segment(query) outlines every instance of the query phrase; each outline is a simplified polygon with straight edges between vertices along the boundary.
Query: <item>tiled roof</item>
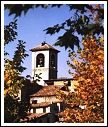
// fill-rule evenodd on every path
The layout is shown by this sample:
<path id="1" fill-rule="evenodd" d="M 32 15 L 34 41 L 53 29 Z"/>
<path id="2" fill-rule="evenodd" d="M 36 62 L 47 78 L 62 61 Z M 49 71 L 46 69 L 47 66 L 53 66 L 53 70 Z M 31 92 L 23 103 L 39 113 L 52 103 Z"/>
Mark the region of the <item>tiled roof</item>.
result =
<path id="1" fill-rule="evenodd" d="M 26 122 L 28 122 L 34 119 L 38 118 L 47 114 L 49 113 L 29 113 L 26 117 L 20 120 L 21 123 Z"/>
<path id="2" fill-rule="evenodd" d="M 58 85 L 59 86 L 52 85 L 48 86 L 42 86 L 44 87 L 37 92 L 29 96 L 32 97 L 38 97 L 51 96 L 57 95 L 58 90 L 59 90 L 64 86 Z"/>
<path id="3" fill-rule="evenodd" d="M 42 103 L 32 104 L 31 103 L 31 107 L 33 108 L 37 108 L 40 107 L 38 108 L 43 107 L 47 107 L 52 103 L 48 102 L 40 102 Z"/>
<path id="4" fill-rule="evenodd" d="M 50 102 L 43 102 L 35 104 L 31 104 L 31 108 L 36 108 L 47 107 L 53 103 L 59 103 L 64 101 L 61 100 L 58 100 L 54 101 L 52 103 Z"/>
<path id="5" fill-rule="evenodd" d="M 54 50 L 58 52 L 61 52 L 59 51 L 50 45 L 44 42 L 42 43 L 40 43 L 42 44 L 34 48 L 33 48 L 29 50 L 33 52 L 36 51 L 49 50 Z"/>

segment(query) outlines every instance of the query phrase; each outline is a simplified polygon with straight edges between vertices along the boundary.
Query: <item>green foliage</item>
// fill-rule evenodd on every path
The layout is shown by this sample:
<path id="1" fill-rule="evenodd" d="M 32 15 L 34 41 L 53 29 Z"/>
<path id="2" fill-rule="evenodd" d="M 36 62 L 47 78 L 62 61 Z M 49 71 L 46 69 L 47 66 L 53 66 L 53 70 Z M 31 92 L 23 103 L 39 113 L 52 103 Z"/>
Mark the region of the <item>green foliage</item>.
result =
<path id="1" fill-rule="evenodd" d="M 32 4 L 25 4 L 27 5 L 21 4 L 5 4 L 5 9 L 8 9 L 9 11 L 9 16 L 14 14 L 16 16 L 14 18 L 21 16 L 21 15 L 23 11 L 25 15 L 27 13 L 29 9 L 32 9 L 36 6 Z M 36 5 L 37 7 L 42 5 Z"/>
<path id="2" fill-rule="evenodd" d="M 30 9 L 39 8 L 37 7 L 47 8 L 48 7 L 47 4 L 5 4 L 5 9 L 8 9 L 9 11 L 9 17 L 11 15 L 15 15 L 14 18 L 20 17 L 22 13 L 26 14 Z"/>
<path id="3" fill-rule="evenodd" d="M 5 50 L 4 55 L 5 55 L 4 64 L 4 122 L 8 122 L 12 123 L 15 122 L 19 122 L 20 118 L 27 114 L 28 108 L 29 108 L 27 103 L 25 102 L 21 102 L 19 99 L 19 92 L 24 84 L 25 77 L 20 77 L 21 74 L 26 68 L 22 66 L 23 60 L 29 55 L 26 53 L 25 46 L 25 42 L 21 40 L 19 40 L 12 60 L 6 58 L 7 55 L 9 55 Z M 16 39 L 17 35 L 17 20 L 16 20 L 12 22 L 8 24 L 10 25 L 5 25 L 4 30 L 4 45 L 7 46 Z"/>
<path id="4" fill-rule="evenodd" d="M 4 106 L 5 104 L 4 109 L 4 115 L 5 113 L 4 118 L 4 122 L 7 123 L 14 123 L 19 122 L 21 118 L 25 116 L 29 108 L 29 107 L 28 103 L 24 102 L 22 102 L 18 101 L 18 98 L 14 98 L 8 94 L 7 94 L 4 99 Z"/>
<path id="5" fill-rule="evenodd" d="M 70 33 L 72 32 L 68 31 L 64 33 L 63 36 L 58 37 L 58 40 L 55 44 L 55 46 L 62 46 L 60 47 L 65 46 L 65 50 L 66 49 L 69 47 L 71 47 L 72 50 L 74 50 L 74 46 L 75 44 L 78 48 L 79 46 L 79 41 L 78 37 Z"/>
<path id="6" fill-rule="evenodd" d="M 18 69 L 19 72 L 23 72 L 26 68 L 21 66 L 21 63 L 23 63 L 23 59 L 24 59 L 29 55 L 24 52 L 26 52 L 25 47 L 25 45 L 23 44 L 27 43 L 22 41 L 23 40 L 19 40 L 18 46 L 15 48 L 17 49 L 14 54 L 13 60 L 14 64 L 14 68 L 17 69 Z"/>
<path id="7" fill-rule="evenodd" d="M 73 51 L 74 49 L 74 45 L 76 45 L 79 49 L 79 41 L 80 43 L 78 36 L 76 35 L 82 35 L 83 38 L 83 36 L 92 35 L 90 34 L 94 35 L 98 34 L 98 36 L 101 32 L 103 35 L 103 28 L 102 21 L 104 17 L 103 18 L 104 13 L 103 8 L 96 8 L 91 5 L 86 4 L 80 5 L 72 4 L 74 5 L 67 5 L 70 9 L 70 11 L 75 11 L 74 16 L 71 17 L 61 24 L 54 25 L 53 27 L 49 27 L 43 31 L 46 31 L 46 34 L 50 34 L 51 35 L 57 33 L 61 30 L 65 30 L 64 34 L 62 36 L 58 37 L 58 41 L 55 44 L 55 46 L 60 46 L 60 47 L 64 46 L 67 50 L 68 47 L 72 49 Z M 95 14 L 98 15 L 98 20 L 101 22 L 95 22 L 93 21 L 97 19 L 95 18 L 94 20 Z"/>
<path id="8" fill-rule="evenodd" d="M 32 77 L 29 75 L 26 76 L 26 78 L 31 79 L 33 80 L 34 84 L 38 84 L 36 83 L 40 81 L 41 78 L 42 80 L 41 75 L 43 73 L 38 73 L 40 74 L 35 74 L 35 80 L 34 77 Z"/>
<path id="9" fill-rule="evenodd" d="M 16 38 L 17 34 L 16 29 L 17 31 L 17 20 L 13 20 L 15 21 L 9 23 L 9 25 L 5 25 L 4 28 L 4 45 L 8 44 L 10 42 L 14 41 Z"/>
<path id="10" fill-rule="evenodd" d="M 4 8 L 5 6 L 5 9 L 9 10 L 9 17 L 11 15 L 15 15 L 15 17 L 13 18 L 19 17 L 23 14 L 22 13 L 26 14 L 30 9 L 32 9 L 40 7 L 45 9 L 49 7 L 49 6 L 54 7 L 58 7 L 58 9 L 61 5 L 62 4 L 57 5 L 59 4 L 50 5 L 46 4 L 5 4 Z"/>

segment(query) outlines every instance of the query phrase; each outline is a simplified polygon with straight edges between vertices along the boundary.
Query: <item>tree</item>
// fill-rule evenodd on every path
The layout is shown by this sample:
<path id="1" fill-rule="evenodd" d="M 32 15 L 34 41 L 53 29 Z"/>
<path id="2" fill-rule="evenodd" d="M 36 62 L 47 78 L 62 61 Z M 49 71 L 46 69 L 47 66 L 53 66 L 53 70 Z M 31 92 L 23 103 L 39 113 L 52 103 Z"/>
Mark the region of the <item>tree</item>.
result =
<path id="1" fill-rule="evenodd" d="M 80 61 L 75 58 L 71 52 L 70 54 L 71 62 L 69 65 L 72 67 L 70 68 L 74 67 L 76 73 L 74 74 L 74 78 L 77 82 L 75 92 L 69 92 L 68 95 L 64 95 L 66 94 L 60 92 L 60 98 L 64 99 L 64 100 L 67 105 L 66 109 L 65 110 L 61 115 L 60 113 L 60 117 L 64 118 L 65 123 L 66 122 L 85 123 L 100 123 L 104 122 L 104 40 L 102 36 L 98 41 L 94 36 L 92 36 L 83 40 L 83 44 L 84 48 L 79 54 L 81 60 Z"/>
<path id="2" fill-rule="evenodd" d="M 65 49 L 70 48 L 73 50 L 74 50 L 74 46 L 77 46 L 79 50 L 80 48 L 80 43 L 79 45 L 80 40 L 78 35 L 82 35 L 79 37 L 84 37 L 89 34 L 95 35 L 97 34 L 98 36 L 101 32 L 103 35 L 103 24 L 102 24 L 104 12 L 103 8 L 99 5 L 93 6 L 94 5 L 85 4 L 79 5 L 74 4 L 72 5 L 67 5 L 70 9 L 70 11 L 75 11 L 74 16 L 71 17 L 64 22 L 60 24 L 55 25 L 52 27 L 47 27 L 49 28 L 45 29 L 46 33 L 51 35 L 57 33 L 61 30 L 65 30 L 64 34 L 58 38 L 57 42 L 55 42 L 55 46 L 65 47 Z M 96 18 L 98 18 L 98 21 L 95 21 Z M 98 16 L 96 17 L 94 19 L 94 16 Z"/>
<path id="3" fill-rule="evenodd" d="M 22 66 L 23 60 L 29 55 L 27 54 L 26 53 L 25 46 L 25 42 L 21 41 L 23 40 L 18 40 L 18 45 L 17 43 L 16 51 L 14 53 L 13 59 L 11 60 L 7 58 L 8 53 L 5 50 L 4 56 L 5 54 L 4 65 L 4 121 L 7 122 L 18 122 L 20 118 L 26 114 L 27 112 L 28 107 L 26 103 L 27 102 L 21 102 L 19 99 L 19 91 L 24 84 L 24 82 L 25 78 L 21 77 L 21 74 L 26 68 Z M 17 36 L 17 31 L 16 33 L 17 27 L 17 20 L 16 20 L 12 22 L 8 24 L 10 25 L 5 25 L 4 30 L 4 43 L 5 47 L 10 43 L 15 40 Z"/>
<path id="4" fill-rule="evenodd" d="M 76 92 L 69 92 L 68 95 L 66 95 L 62 92 L 60 90 L 60 98 L 64 99 L 64 100 L 67 105 L 66 109 L 60 115 L 64 120 L 64 122 L 86 123 L 100 123 L 104 122 L 104 39 L 103 34 L 99 34 L 99 36 L 97 36 L 93 33 L 92 33 L 85 36 L 84 37 L 82 41 L 82 43 L 83 49 L 77 52 L 77 54 L 74 52 L 69 51 L 69 53 L 70 61 L 68 61 L 68 65 L 73 69 L 75 70 L 75 73 L 73 74 L 73 78 L 78 82 L 74 85 L 76 86 L 75 91 Z M 99 21 L 98 17 L 99 17 L 97 13 L 95 15 L 94 21 L 97 22 Z M 100 6 L 96 6 L 96 8 L 100 8 Z"/>
<path id="5" fill-rule="evenodd" d="M 68 122 L 89 123 L 87 122 L 94 123 L 99 122 L 104 122 L 104 52 L 103 23 L 103 18 L 104 20 L 103 13 L 104 15 L 103 10 L 104 12 L 102 5 L 81 5 L 83 6 L 75 5 L 68 5 L 73 8 L 76 9 L 76 13 L 77 17 L 76 20 L 72 20 L 73 17 L 68 19 L 62 24 L 55 27 L 50 27 L 45 30 L 47 30 L 47 34 L 52 34 L 51 31 L 54 33 L 59 31 L 55 31 L 60 28 L 61 30 L 65 25 L 66 31 L 63 35 L 63 36 L 59 37 L 57 42 L 54 45 L 65 46 L 66 50 L 69 46 L 72 50 L 74 50 L 74 45 L 76 45 L 79 49 L 79 43 L 78 36 L 75 37 L 76 32 L 77 34 L 82 36 L 82 50 L 78 50 L 76 55 L 74 51 L 69 50 L 70 63 L 68 60 L 68 65 L 73 69 L 75 69 L 75 73 L 74 73 L 73 77 L 77 82 L 75 92 L 71 92 L 67 95 L 60 91 L 60 98 L 63 99 L 64 97 L 64 101 L 67 105 L 66 109 L 62 114 L 61 112 L 60 117 L 64 118 L 64 122 Z M 87 12 L 89 14 L 84 14 Z M 79 55 L 80 61 L 78 58 Z M 66 28 L 68 27 L 69 29 Z"/>

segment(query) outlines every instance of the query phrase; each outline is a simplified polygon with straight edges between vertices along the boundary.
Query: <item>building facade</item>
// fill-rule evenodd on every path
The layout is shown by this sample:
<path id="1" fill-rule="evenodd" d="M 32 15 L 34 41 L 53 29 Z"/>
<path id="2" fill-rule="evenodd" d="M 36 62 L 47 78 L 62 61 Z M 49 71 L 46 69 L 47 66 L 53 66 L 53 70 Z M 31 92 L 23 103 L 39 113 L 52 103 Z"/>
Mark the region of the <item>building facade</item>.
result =
<path id="1" fill-rule="evenodd" d="M 28 116 L 24 119 L 20 121 L 22 122 L 40 122 L 45 123 L 43 122 L 49 123 L 58 122 L 59 118 L 58 117 L 58 113 L 62 112 L 65 108 L 66 104 L 65 106 L 64 101 L 57 98 L 58 94 L 58 93 L 61 89 L 66 94 L 68 94 L 68 90 L 69 91 L 73 92 L 74 90 L 73 80 L 71 79 L 64 78 L 60 79 L 57 78 L 57 72 L 58 70 L 57 65 L 58 53 L 59 51 L 50 45 L 44 42 L 40 45 L 36 47 L 31 49 L 30 51 L 32 51 L 32 74 L 33 80 L 32 82 L 38 78 L 39 75 L 41 77 L 40 81 L 36 81 L 38 82 L 33 84 L 35 85 L 29 85 L 29 87 L 26 87 L 26 91 L 23 90 L 24 95 L 24 96 L 22 95 L 23 99 L 27 98 L 29 99 L 30 107 L 29 111 L 28 112 Z M 25 96 L 26 94 L 26 97 L 23 97 Z"/>
<path id="2" fill-rule="evenodd" d="M 44 80 L 57 79 L 57 73 L 58 69 L 57 71 L 58 67 L 57 69 L 58 52 L 59 52 L 58 50 L 54 48 L 50 45 L 44 42 L 42 43 L 40 43 L 42 44 L 36 47 L 31 49 L 30 51 L 32 51 L 32 76 L 34 79 L 34 81 L 37 77 L 38 79 L 38 74 L 41 78 L 40 81 L 37 83 L 44 86 Z"/>

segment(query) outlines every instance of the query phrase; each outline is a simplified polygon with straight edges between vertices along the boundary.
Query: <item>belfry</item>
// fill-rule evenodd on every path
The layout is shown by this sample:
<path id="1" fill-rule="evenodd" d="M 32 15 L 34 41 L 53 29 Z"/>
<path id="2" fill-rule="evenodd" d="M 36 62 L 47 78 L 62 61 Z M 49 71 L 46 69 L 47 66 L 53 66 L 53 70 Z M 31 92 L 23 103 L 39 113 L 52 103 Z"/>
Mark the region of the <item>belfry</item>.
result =
<path id="1" fill-rule="evenodd" d="M 44 85 L 44 80 L 57 79 L 57 64 L 58 52 L 61 52 L 59 51 L 50 45 L 44 42 L 42 43 L 38 46 L 29 50 L 32 51 L 32 76 L 34 79 L 34 81 L 37 77 L 38 74 L 41 78 L 39 82 L 38 83 L 38 84 L 43 85 Z"/>

